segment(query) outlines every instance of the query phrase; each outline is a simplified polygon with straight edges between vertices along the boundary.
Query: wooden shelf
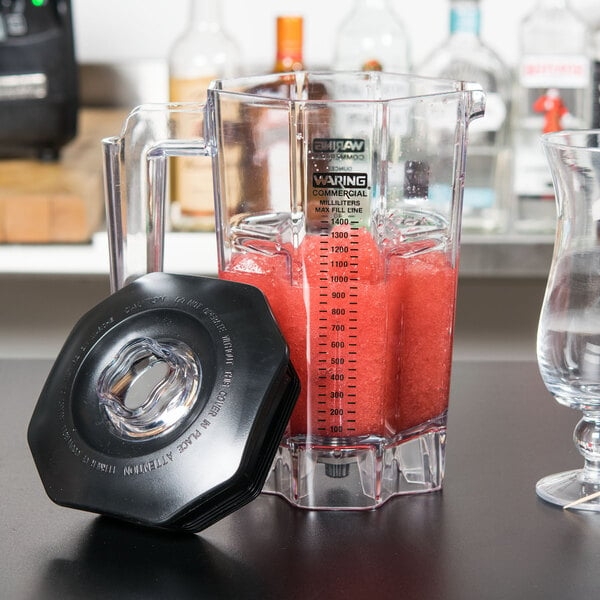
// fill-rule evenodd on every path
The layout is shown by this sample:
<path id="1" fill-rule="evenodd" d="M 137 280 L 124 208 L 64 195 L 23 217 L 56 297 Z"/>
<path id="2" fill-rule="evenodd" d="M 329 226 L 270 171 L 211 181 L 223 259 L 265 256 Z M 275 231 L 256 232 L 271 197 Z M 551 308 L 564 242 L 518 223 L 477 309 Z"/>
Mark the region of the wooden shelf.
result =
<path id="1" fill-rule="evenodd" d="M 127 111 L 110 109 L 84 109 L 79 112 L 78 136 L 62 149 L 60 161 L 53 162 L 19 159 L 0 161 L 0 242 L 13 243 L 75 243 L 89 241 L 94 233 L 101 226 L 104 215 L 102 172 L 102 151 L 101 138 L 119 133 Z"/>

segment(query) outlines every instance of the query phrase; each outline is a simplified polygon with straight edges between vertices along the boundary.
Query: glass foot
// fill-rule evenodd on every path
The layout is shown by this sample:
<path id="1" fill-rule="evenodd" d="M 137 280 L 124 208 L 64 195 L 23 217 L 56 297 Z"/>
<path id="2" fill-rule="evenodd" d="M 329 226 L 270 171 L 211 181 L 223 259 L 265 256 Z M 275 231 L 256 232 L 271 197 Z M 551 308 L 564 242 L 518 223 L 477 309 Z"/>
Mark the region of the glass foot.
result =
<path id="1" fill-rule="evenodd" d="M 539 480 L 536 485 L 536 493 L 544 500 L 562 507 L 575 510 L 600 511 L 600 482 L 590 482 L 585 480 L 583 476 L 583 469 L 574 470 L 547 476 Z"/>

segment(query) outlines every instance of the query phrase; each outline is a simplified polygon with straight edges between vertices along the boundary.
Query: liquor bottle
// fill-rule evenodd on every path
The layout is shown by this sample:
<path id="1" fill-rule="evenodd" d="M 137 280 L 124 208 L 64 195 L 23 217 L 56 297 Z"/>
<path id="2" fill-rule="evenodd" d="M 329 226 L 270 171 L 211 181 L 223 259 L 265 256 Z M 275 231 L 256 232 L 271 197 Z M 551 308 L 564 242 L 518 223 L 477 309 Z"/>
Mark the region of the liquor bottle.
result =
<path id="1" fill-rule="evenodd" d="M 389 0 L 355 0 L 353 8 L 338 30 L 336 38 L 334 56 L 334 70 L 382 70 L 403 73 L 408 72 L 410 67 L 408 38 L 404 26 L 391 7 Z"/>
<path id="2" fill-rule="evenodd" d="M 486 92 L 486 108 L 484 117 L 472 123 L 469 128 L 469 141 L 463 205 L 463 231 L 498 232 L 508 228 L 511 191 L 511 153 L 509 135 L 512 77 L 509 69 L 492 49 L 485 45 L 480 36 L 481 13 L 479 0 L 452 0 L 450 8 L 450 34 L 446 41 L 431 54 L 420 67 L 419 74 L 475 82 L 479 83 Z M 431 189 L 432 200 L 435 200 L 435 189 Z"/>
<path id="3" fill-rule="evenodd" d="M 188 27 L 175 42 L 169 55 L 169 93 L 171 102 L 205 102 L 209 83 L 216 78 L 232 77 L 238 69 L 238 51 L 236 45 L 221 27 L 220 0 L 191 0 Z M 170 221 L 172 230 L 214 230 L 214 203 L 210 160 L 203 157 L 178 157 L 172 160 L 171 175 Z M 195 127 L 182 121 L 179 125 L 179 135 L 195 137 L 203 132 L 183 130 Z"/>
<path id="4" fill-rule="evenodd" d="M 600 129 L 600 25 L 596 25 L 593 34 L 593 40 L 592 44 L 593 48 L 592 79 L 592 128 L 596 129 Z"/>
<path id="5" fill-rule="evenodd" d="M 289 195 L 290 186 L 288 177 L 290 154 L 289 127 L 287 112 L 267 108 L 260 103 L 248 104 L 243 106 L 244 135 L 246 152 L 242 157 L 241 184 L 243 191 L 242 204 L 246 210 L 255 212 L 270 210 L 279 201 Z M 276 48 L 272 70 L 273 74 L 304 70 L 303 53 L 303 16 L 284 15 L 276 17 Z M 294 78 L 282 76 L 252 89 L 251 93 L 261 96 L 286 98 L 286 87 L 294 87 Z"/>
<path id="6" fill-rule="evenodd" d="M 276 22 L 277 48 L 274 68 L 274 72 L 287 72 L 304 70 L 303 55 L 303 18 L 300 16 L 278 16 Z"/>
<path id="7" fill-rule="evenodd" d="M 586 24 L 572 10 L 566 0 L 538 0 L 532 12 L 523 19 L 520 28 L 520 51 L 518 88 L 515 94 L 517 105 L 515 113 L 515 198 L 514 225 L 517 232 L 554 232 L 556 220 L 553 188 L 550 174 L 539 139 L 543 133 L 568 128 L 586 128 L 591 124 L 591 93 L 590 33 Z"/>
<path id="8" fill-rule="evenodd" d="M 600 2 L 597 0 L 571 0 L 571 7 L 589 27 L 591 32 L 592 83 L 591 86 L 591 99 L 592 103 L 591 114 L 591 127 L 595 129 L 600 129 Z"/>

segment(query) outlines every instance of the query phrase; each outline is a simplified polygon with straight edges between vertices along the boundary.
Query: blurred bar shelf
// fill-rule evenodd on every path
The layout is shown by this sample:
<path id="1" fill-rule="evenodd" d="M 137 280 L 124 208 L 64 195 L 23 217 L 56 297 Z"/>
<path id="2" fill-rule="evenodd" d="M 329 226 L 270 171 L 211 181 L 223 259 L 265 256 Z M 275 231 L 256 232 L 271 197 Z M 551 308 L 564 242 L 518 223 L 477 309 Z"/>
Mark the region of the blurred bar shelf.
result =
<path id="1" fill-rule="evenodd" d="M 168 94 L 166 60 L 127 60 L 114 64 L 80 64 L 80 74 L 83 115 L 104 114 L 99 135 L 97 126 L 90 131 L 90 143 L 96 154 L 93 164 L 99 174 L 101 166 L 100 141 L 102 136 L 117 134 L 126 115 L 132 107 L 143 102 L 165 102 Z M 546 279 L 551 261 L 554 235 L 498 234 L 471 234 L 464 233 L 462 237 L 460 273 L 461 278 L 502 279 Z M 107 236 L 103 230 L 93 234 L 90 243 L 73 244 L 0 244 L 0 277 L 9 276 L 80 276 L 107 277 L 109 268 Z M 214 233 L 170 233 L 166 242 L 165 269 L 174 272 L 213 276 L 217 274 L 217 252 Z M 101 210 L 103 201 L 100 188 L 98 188 L 96 201 Z"/>
<path id="2" fill-rule="evenodd" d="M 460 273 L 461 278 L 522 278 L 546 279 L 551 261 L 554 238 L 552 234 L 536 235 L 510 234 L 495 235 L 464 234 L 462 238 Z M 23 244 L 10 244 L 0 245 L 0 275 L 63 276 L 108 276 L 109 262 L 107 237 L 105 232 L 96 232 L 88 244 L 51 244 L 45 245 Z M 214 233 L 168 233 L 166 243 L 165 271 L 210 276 L 217 276 L 217 251 Z"/>
<path id="3" fill-rule="evenodd" d="M 460 277 L 483 278 L 523 278 L 546 279 L 551 262 L 554 242 L 554 234 L 463 234 L 461 244 Z"/>
<path id="4" fill-rule="evenodd" d="M 83 275 L 108 276 L 109 268 L 109 258 L 107 232 L 97 232 L 93 236 L 89 244 L 9 245 L 0 246 L 0 275 L 71 276 Z M 165 271 L 210 276 L 217 276 L 217 253 L 214 233 L 168 233 L 165 243 Z"/>

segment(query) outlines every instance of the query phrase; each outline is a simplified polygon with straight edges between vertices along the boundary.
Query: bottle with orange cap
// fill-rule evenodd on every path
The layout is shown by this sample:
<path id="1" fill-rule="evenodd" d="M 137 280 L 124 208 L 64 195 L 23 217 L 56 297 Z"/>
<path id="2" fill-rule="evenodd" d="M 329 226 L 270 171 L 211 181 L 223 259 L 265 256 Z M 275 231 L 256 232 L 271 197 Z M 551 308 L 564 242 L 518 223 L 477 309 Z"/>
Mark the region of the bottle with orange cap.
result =
<path id="1" fill-rule="evenodd" d="M 245 131 L 245 151 L 242 157 L 242 173 L 240 179 L 240 186 L 243 191 L 243 202 L 245 210 L 256 212 L 263 211 L 270 212 L 290 194 L 289 166 L 291 154 L 291 145 L 288 113 L 258 102 L 243 104 Z M 277 46 L 276 54 L 270 77 L 266 77 L 262 83 L 250 91 L 257 96 L 286 99 L 294 97 L 296 90 L 296 81 L 294 76 L 288 74 L 306 69 L 303 58 L 303 17 L 295 15 L 278 16 L 276 22 Z M 319 120 L 317 124 L 311 121 L 310 125 L 313 130 L 318 125 L 323 137 L 328 137 L 330 116 L 323 109 L 311 115 L 309 119 L 314 119 L 318 113 Z M 310 96 L 314 99 L 325 98 L 327 94 L 325 87 L 317 77 L 305 80 L 305 84 L 310 87 Z M 306 167 L 310 178 L 310 170 L 317 168 L 314 161 Z"/>
<path id="2" fill-rule="evenodd" d="M 287 72 L 304 70 L 303 53 L 303 17 L 299 16 L 279 16 L 276 21 L 277 25 L 277 49 L 274 72 Z"/>

